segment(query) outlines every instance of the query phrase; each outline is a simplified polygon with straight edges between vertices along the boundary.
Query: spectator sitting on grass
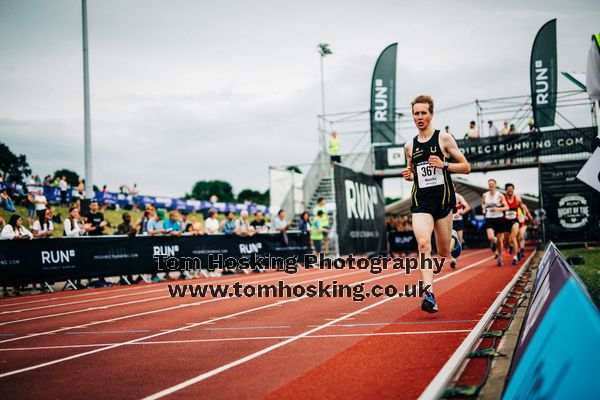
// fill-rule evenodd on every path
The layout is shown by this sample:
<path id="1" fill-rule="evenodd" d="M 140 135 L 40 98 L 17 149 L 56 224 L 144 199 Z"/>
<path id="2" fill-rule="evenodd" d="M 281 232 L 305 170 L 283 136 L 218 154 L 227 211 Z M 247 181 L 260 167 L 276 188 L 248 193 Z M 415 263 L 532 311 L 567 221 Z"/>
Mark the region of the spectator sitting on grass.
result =
<path id="1" fill-rule="evenodd" d="M 240 218 L 235 221 L 235 233 L 242 236 L 252 236 L 255 232 L 253 228 L 250 224 L 248 220 L 248 212 L 244 209 L 240 214 Z"/>
<path id="2" fill-rule="evenodd" d="M 39 214 L 39 219 L 34 222 L 32 228 L 34 238 L 45 238 L 52 237 L 52 232 L 54 228 L 52 221 L 52 214 L 49 208 L 44 211 L 46 212 Z"/>
<path id="3" fill-rule="evenodd" d="M 255 214 L 255 219 L 250 224 L 256 233 L 263 233 L 268 231 L 268 228 L 262 212 L 260 211 L 256 211 Z"/>
<path id="4" fill-rule="evenodd" d="M 205 234 L 203 227 L 202 229 L 202 224 L 197 220 L 196 216 L 192 216 L 190 219 L 190 225 L 192 226 L 194 234 L 201 235 Z M 217 222 L 217 230 L 218 228 L 218 220 Z"/>
<path id="5" fill-rule="evenodd" d="M 33 237 L 32 233 L 22 226 L 22 218 L 17 214 L 12 214 L 7 225 L 5 225 L 0 234 L 0 238 L 3 239 L 13 240 L 14 239 L 32 239 Z"/>
<path id="6" fill-rule="evenodd" d="M 182 225 L 178 218 L 178 213 L 175 209 L 169 213 L 169 217 L 164 221 L 163 226 L 166 234 L 173 236 L 177 236 L 181 235 L 182 231 Z"/>
<path id="7" fill-rule="evenodd" d="M 13 201 L 7 193 L 6 188 L 4 188 L 0 194 L 0 206 L 6 210 L 11 213 L 15 212 L 15 209 Z"/>
<path id="8" fill-rule="evenodd" d="M 99 210 L 99 205 L 97 199 L 92 199 L 89 204 L 89 212 L 84 216 L 84 220 L 88 225 L 85 226 L 89 236 L 99 236 L 104 234 L 104 227 L 108 226 L 108 222 L 104 220 L 104 215 Z"/>
<path id="9" fill-rule="evenodd" d="M 136 234 L 136 229 L 131 225 L 131 221 L 132 219 L 130 214 L 126 212 L 122 216 L 122 218 L 123 222 L 117 226 L 117 233 L 121 235 L 126 235 L 130 237 L 134 237 Z"/>
<path id="10" fill-rule="evenodd" d="M 235 230 L 236 225 L 234 220 L 234 216 L 232 211 L 230 211 L 226 213 L 226 218 L 225 220 L 221 222 L 221 231 L 225 234 L 233 234 Z"/>
<path id="11" fill-rule="evenodd" d="M 76 237 L 84 235 L 87 231 L 81 221 L 79 210 L 76 206 L 71 206 L 69 209 L 69 216 L 65 219 L 63 227 L 65 237 Z"/>
<path id="12" fill-rule="evenodd" d="M 163 223 L 159 215 L 156 211 L 151 211 L 153 212 L 149 212 L 149 219 L 147 225 L 147 233 L 150 235 L 161 235 L 165 232 L 163 227 Z"/>
<path id="13" fill-rule="evenodd" d="M 208 217 L 205 222 L 206 233 L 207 235 L 211 235 L 218 234 L 220 226 L 217 217 L 217 211 L 214 209 L 210 209 L 208 213 Z"/>

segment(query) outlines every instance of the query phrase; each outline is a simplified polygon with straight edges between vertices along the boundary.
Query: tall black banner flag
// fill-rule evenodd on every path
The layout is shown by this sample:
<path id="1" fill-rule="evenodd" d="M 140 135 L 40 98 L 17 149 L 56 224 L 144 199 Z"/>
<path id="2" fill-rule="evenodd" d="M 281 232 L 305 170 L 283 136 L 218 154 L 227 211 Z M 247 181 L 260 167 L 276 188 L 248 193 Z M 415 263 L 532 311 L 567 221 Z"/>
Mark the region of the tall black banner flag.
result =
<path id="1" fill-rule="evenodd" d="M 546 217 L 544 221 L 547 239 L 557 243 L 595 241 L 600 239 L 600 230 L 598 218 L 600 211 L 600 193 L 578 180 L 576 176 L 586 160 L 553 163 L 542 163 L 540 171 L 540 180 L 541 194 Z"/>
<path id="2" fill-rule="evenodd" d="M 397 42 L 385 48 L 379 57 L 374 69 L 372 78 L 370 110 L 371 134 L 371 140 L 373 144 L 390 144 L 395 143 L 395 136 L 396 132 L 395 123 L 396 119 L 395 112 L 396 66 Z"/>
<path id="3" fill-rule="evenodd" d="M 344 255 L 358 253 L 367 253 L 384 251 L 386 247 L 385 226 L 385 201 L 383 193 L 382 180 L 376 179 L 371 176 L 359 173 L 335 163 L 334 170 L 336 197 L 336 206 L 337 228 L 340 254 Z"/>
<path id="4" fill-rule="evenodd" d="M 536 127 L 554 126 L 557 92 L 557 60 L 556 37 L 556 19 L 553 19 L 542 26 L 538 32 L 535 39 L 532 50 L 530 64 L 530 77 L 532 104 L 534 117 L 534 122 Z"/>

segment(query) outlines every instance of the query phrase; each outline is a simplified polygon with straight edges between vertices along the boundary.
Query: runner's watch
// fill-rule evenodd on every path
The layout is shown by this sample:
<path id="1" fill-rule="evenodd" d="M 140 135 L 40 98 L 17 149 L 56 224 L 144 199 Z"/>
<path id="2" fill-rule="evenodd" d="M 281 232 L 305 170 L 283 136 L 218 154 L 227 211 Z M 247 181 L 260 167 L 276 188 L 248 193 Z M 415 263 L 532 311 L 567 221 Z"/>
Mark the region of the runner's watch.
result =
<path id="1" fill-rule="evenodd" d="M 449 165 L 448 161 L 444 161 L 443 164 L 443 170 L 446 171 L 448 170 Z"/>

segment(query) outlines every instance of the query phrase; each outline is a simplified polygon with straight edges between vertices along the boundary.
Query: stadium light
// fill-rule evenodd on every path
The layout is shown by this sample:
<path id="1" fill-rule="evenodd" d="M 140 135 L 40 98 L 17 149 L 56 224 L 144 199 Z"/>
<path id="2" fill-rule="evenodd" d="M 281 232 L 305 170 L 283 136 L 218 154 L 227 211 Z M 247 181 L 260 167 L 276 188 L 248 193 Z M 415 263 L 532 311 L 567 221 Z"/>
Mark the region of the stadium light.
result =
<path id="1" fill-rule="evenodd" d="M 321 86 L 322 108 L 322 115 L 325 115 L 325 100 L 324 83 L 323 60 L 327 55 L 333 54 L 330 48 L 328 43 L 319 43 L 317 47 L 318 51 L 320 55 L 320 62 L 321 82 Z"/>

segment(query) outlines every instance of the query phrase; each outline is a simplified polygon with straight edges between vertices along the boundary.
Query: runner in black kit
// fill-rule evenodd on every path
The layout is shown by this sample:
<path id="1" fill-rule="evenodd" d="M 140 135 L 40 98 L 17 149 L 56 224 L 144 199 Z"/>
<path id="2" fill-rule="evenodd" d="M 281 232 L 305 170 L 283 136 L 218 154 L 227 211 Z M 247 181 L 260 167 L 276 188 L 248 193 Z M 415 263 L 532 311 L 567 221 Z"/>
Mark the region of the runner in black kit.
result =
<path id="1" fill-rule="evenodd" d="M 412 103 L 413 120 L 420 133 L 412 140 L 405 145 L 408 166 L 403 172 L 403 177 L 407 180 L 414 180 L 411 196 L 411 209 L 413 221 L 413 229 L 418 243 L 419 253 L 423 253 L 427 257 L 431 257 L 431 237 L 434 232 L 438 256 L 446 258 L 456 257 L 460 254 L 461 246 L 456 233 L 452 231 L 452 212 L 456 201 L 450 173 L 457 173 L 468 174 L 470 170 L 469 163 L 459 149 L 452 135 L 438 130 L 434 130 L 431 124 L 434 106 L 433 99 L 428 96 L 418 96 Z M 428 269 L 421 269 L 424 284 L 430 286 L 430 290 L 425 294 L 421 306 L 422 310 L 432 313 L 438 310 L 433 291 L 433 271 Z M 451 157 L 454 162 L 448 162 Z"/>

